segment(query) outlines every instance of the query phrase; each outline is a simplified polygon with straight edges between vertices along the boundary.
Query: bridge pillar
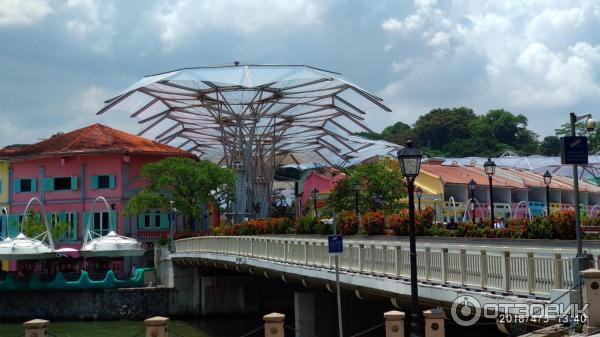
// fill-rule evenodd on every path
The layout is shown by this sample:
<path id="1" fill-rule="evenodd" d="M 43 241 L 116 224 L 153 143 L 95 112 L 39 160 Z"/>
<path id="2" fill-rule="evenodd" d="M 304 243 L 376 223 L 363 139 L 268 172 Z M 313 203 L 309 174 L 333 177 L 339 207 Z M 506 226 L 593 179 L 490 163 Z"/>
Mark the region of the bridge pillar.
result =
<path id="1" fill-rule="evenodd" d="M 172 267 L 173 269 L 173 284 L 174 290 L 169 297 L 169 312 L 174 315 L 200 315 L 200 275 L 199 268 L 195 266 L 191 266 L 181 267 L 176 265 Z"/>
<path id="2" fill-rule="evenodd" d="M 422 312 L 425 319 L 425 337 L 445 337 L 445 324 L 444 326 L 445 315 L 443 309 L 438 308 L 427 310 Z"/>
<path id="3" fill-rule="evenodd" d="M 169 318 L 157 316 L 144 320 L 145 330 L 145 337 L 168 337 L 168 328 Z"/>
<path id="4" fill-rule="evenodd" d="M 208 276 L 201 276 L 199 282 L 200 296 L 200 311 L 202 315 L 219 314 L 230 314 L 234 313 L 243 314 L 258 311 L 258 294 L 252 282 L 252 279 L 246 276 L 230 275 L 212 275 Z"/>
<path id="5" fill-rule="evenodd" d="M 284 328 L 285 315 L 275 312 L 264 316 L 263 315 L 263 319 L 265 323 L 264 329 L 264 333 L 265 337 L 284 337 L 285 333 Z"/>
<path id="6" fill-rule="evenodd" d="M 405 316 L 405 312 L 397 311 L 393 311 L 389 311 L 384 313 L 386 337 L 404 337 L 405 328 L 404 324 Z"/>
<path id="7" fill-rule="evenodd" d="M 584 331 L 585 334 L 592 333 L 598 331 L 600 327 L 600 270 L 596 269 L 588 269 L 581 272 L 581 276 L 583 283 L 583 303 L 588 305 L 586 313 L 587 313 L 587 322 Z"/>
<path id="8" fill-rule="evenodd" d="M 49 323 L 49 320 L 35 319 L 31 320 L 24 323 L 23 324 L 25 331 L 24 337 L 46 337 L 47 330 L 46 332 L 46 330 Z"/>
<path id="9" fill-rule="evenodd" d="M 294 304 L 295 326 L 295 330 L 308 335 L 315 335 L 316 321 L 315 293 L 303 292 L 294 292 Z M 302 335 L 297 331 L 295 337 L 302 337 Z"/>

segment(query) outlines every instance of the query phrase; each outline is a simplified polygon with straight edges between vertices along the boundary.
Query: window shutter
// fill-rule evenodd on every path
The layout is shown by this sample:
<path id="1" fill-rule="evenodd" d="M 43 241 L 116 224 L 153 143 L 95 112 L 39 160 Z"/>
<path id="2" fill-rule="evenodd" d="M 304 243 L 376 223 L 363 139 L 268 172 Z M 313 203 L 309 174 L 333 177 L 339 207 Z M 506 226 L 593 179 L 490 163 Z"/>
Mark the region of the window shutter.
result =
<path id="1" fill-rule="evenodd" d="M 73 222 L 72 223 L 72 235 L 71 239 L 75 242 L 78 238 L 78 216 L 77 212 L 73 212 L 70 214 L 74 215 L 72 217 Z"/>
<path id="2" fill-rule="evenodd" d="M 77 176 L 72 176 L 71 179 L 71 190 L 77 190 L 78 185 L 77 181 L 77 179 L 78 181 Z"/>
<path id="3" fill-rule="evenodd" d="M 82 240 L 85 235 L 87 235 L 88 230 L 93 227 L 93 224 L 88 222 L 90 221 L 90 213 L 88 212 L 84 212 L 82 218 Z"/>
<path id="4" fill-rule="evenodd" d="M 44 178 L 44 191 L 54 191 L 54 178 Z"/>
<path id="5" fill-rule="evenodd" d="M 98 176 L 95 175 L 91 177 L 91 188 L 95 190 L 96 189 L 98 189 Z"/>
<path id="6" fill-rule="evenodd" d="M 115 175 L 109 175 L 109 187 L 110 189 L 114 189 L 116 184 L 116 182 Z"/>
<path id="7" fill-rule="evenodd" d="M 20 231 L 19 216 L 15 214 L 16 215 L 10 215 L 9 218 L 8 230 L 8 234 L 11 238 L 15 238 L 18 234 Z"/>
<path id="8" fill-rule="evenodd" d="M 160 216 L 160 228 L 169 228 L 169 215 L 164 213 L 163 212 Z"/>
<path id="9" fill-rule="evenodd" d="M 13 182 L 13 188 L 15 193 L 20 193 L 21 191 L 21 180 L 19 179 L 15 179 Z"/>
<path id="10" fill-rule="evenodd" d="M 138 228 L 144 228 L 144 222 L 143 224 L 144 216 L 145 215 L 141 214 L 139 215 L 138 216 Z"/>
<path id="11" fill-rule="evenodd" d="M 117 212 L 115 211 L 111 211 L 113 212 L 110 212 L 111 223 L 110 224 L 109 231 L 114 231 L 116 234 L 117 232 L 117 227 L 118 229 L 117 222 Z"/>
<path id="12" fill-rule="evenodd" d="M 36 178 L 32 178 L 31 181 L 31 192 L 36 192 L 37 190 L 37 180 Z"/>

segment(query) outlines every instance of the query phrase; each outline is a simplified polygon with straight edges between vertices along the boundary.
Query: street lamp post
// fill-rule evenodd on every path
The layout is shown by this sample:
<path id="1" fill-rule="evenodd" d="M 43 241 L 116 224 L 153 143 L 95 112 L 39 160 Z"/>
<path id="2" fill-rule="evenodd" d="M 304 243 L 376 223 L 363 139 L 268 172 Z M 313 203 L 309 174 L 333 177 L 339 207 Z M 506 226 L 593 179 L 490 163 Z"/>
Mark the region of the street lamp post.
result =
<path id="1" fill-rule="evenodd" d="M 477 185 L 475 181 L 472 179 L 471 179 L 468 184 L 469 197 L 471 202 L 472 214 L 472 215 L 471 219 L 474 224 L 475 222 L 475 200 L 474 196 Z"/>
<path id="2" fill-rule="evenodd" d="M 359 196 L 360 188 L 361 186 L 359 182 L 356 182 L 353 186 L 355 194 L 355 213 L 358 218 L 359 212 Z"/>
<path id="3" fill-rule="evenodd" d="M 420 213 L 421 210 L 421 199 L 423 191 L 422 190 L 420 187 L 417 187 L 415 190 L 418 202 L 418 208 L 417 208 Z"/>
<path id="4" fill-rule="evenodd" d="M 315 215 L 316 218 L 318 216 L 317 209 L 317 200 L 319 195 L 319 191 L 315 186 L 311 192 L 311 197 L 313 201 L 313 203 Z"/>
<path id="5" fill-rule="evenodd" d="M 548 170 L 544 173 L 543 178 L 543 180 L 546 187 L 546 204 L 547 216 L 550 216 L 550 186 L 552 179 L 552 175 Z"/>
<path id="6" fill-rule="evenodd" d="M 411 309 L 410 332 L 410 337 L 417 337 L 422 335 L 420 320 L 418 300 L 417 265 L 415 226 L 414 182 L 419 173 L 422 154 L 420 150 L 413 147 L 412 141 L 408 140 L 404 148 L 398 151 L 397 156 L 399 161 L 402 174 L 406 179 L 408 190 L 408 195 L 410 243 L 410 260 L 411 282 Z"/>
<path id="7" fill-rule="evenodd" d="M 488 158 L 488 159 L 484 164 L 485 173 L 488 175 L 489 183 L 490 206 L 490 216 L 491 222 L 493 225 L 494 221 L 494 205 L 493 194 L 492 177 L 495 173 L 496 166 L 495 162 L 490 159 L 492 158 Z"/>
<path id="8" fill-rule="evenodd" d="M 170 207 L 169 212 L 170 210 L 169 219 L 169 239 L 171 247 L 171 251 L 174 251 L 174 242 L 173 244 L 174 232 L 175 228 L 174 227 L 174 213 L 175 209 L 173 205 L 174 205 L 174 201 L 171 200 L 169 203 L 170 203 Z"/>

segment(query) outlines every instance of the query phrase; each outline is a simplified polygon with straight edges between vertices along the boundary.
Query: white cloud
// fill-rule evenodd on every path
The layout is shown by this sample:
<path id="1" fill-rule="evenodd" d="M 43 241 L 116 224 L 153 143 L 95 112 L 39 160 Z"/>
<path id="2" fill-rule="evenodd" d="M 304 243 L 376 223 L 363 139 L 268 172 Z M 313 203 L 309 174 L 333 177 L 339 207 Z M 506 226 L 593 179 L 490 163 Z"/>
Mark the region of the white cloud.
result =
<path id="1" fill-rule="evenodd" d="M 49 14 L 53 13 L 53 9 L 48 0 L 0 0 L 0 26 L 7 25 L 29 25 L 44 19 Z"/>
<path id="2" fill-rule="evenodd" d="M 153 15 L 159 26 L 161 39 L 168 49 L 172 48 L 194 32 L 217 31 L 234 32 L 242 34 L 252 34 L 264 31 L 272 34 L 302 27 L 310 27 L 321 23 L 320 19 L 324 9 L 323 1 L 313 0 L 288 0 L 284 1 L 274 0 L 225 0 L 199 1 L 178 0 L 174 1 L 166 1 L 154 8 Z"/>
<path id="3" fill-rule="evenodd" d="M 554 109 L 561 111 L 589 102 L 598 102 L 600 95 L 600 47 L 595 30 L 600 23 L 600 0 L 583 0 L 576 3 L 556 0 L 508 1 L 454 0 L 439 6 L 435 1 L 417 0 L 414 5 L 414 12 L 386 19 L 381 25 L 389 34 L 389 44 L 402 45 L 406 39 L 419 44 L 410 48 L 414 53 L 402 51 L 402 59 L 419 58 L 419 62 L 407 67 L 403 63 L 393 62 L 392 69 L 398 69 L 403 74 L 387 86 L 384 93 L 393 95 L 392 102 L 400 101 L 417 106 L 419 99 L 426 97 L 441 106 L 459 104 L 488 109 L 500 106 L 517 112 Z M 407 34 L 408 21 L 420 23 L 414 24 L 412 34 Z M 465 96 L 448 93 L 465 91 Z"/>
<path id="4" fill-rule="evenodd" d="M 416 61 L 414 58 L 408 58 L 398 62 L 393 62 L 392 65 L 392 71 L 398 73 L 404 72 L 404 71 L 408 70 L 415 65 Z"/>
<path id="5" fill-rule="evenodd" d="M 93 50 L 99 53 L 110 53 L 112 46 L 112 42 L 113 38 L 116 33 L 113 22 L 115 11 L 114 2 L 106 0 L 68 0 L 65 5 L 66 9 L 73 13 L 73 18 L 66 21 L 66 27 L 68 31 L 82 41 L 89 43 Z"/>

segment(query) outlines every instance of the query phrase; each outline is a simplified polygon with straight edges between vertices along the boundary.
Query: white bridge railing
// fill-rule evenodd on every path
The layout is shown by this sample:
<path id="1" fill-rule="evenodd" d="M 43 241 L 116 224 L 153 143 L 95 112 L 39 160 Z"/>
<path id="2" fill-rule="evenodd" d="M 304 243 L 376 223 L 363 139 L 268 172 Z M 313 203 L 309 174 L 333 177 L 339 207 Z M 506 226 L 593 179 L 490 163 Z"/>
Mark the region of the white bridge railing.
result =
<path id="1" fill-rule="evenodd" d="M 551 289 L 572 289 L 572 258 L 574 254 L 571 249 L 545 248 L 519 248 L 462 244 L 418 243 L 417 252 L 417 265 L 419 280 L 443 284 L 459 285 L 464 287 L 518 294 L 525 294 L 548 297 Z M 312 267 L 333 269 L 333 259 L 328 255 L 327 239 L 253 236 L 208 236 L 183 239 L 175 241 L 176 253 L 212 253 L 239 256 Z M 344 240 L 344 251 L 340 256 L 340 271 L 403 278 L 410 278 L 409 249 L 409 242 L 376 240 Z"/>

